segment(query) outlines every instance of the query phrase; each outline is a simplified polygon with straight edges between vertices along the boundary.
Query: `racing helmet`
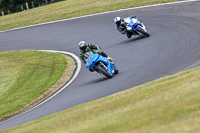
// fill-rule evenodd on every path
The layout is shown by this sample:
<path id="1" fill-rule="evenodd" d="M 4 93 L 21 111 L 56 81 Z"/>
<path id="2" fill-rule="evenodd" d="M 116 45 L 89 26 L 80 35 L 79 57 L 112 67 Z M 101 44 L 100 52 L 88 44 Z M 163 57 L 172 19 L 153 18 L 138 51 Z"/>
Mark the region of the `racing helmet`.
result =
<path id="1" fill-rule="evenodd" d="M 116 17 L 114 20 L 114 21 L 116 24 L 120 24 L 121 18 L 120 17 Z"/>
<path id="2" fill-rule="evenodd" d="M 80 50 L 85 51 L 88 45 L 85 41 L 80 41 L 78 45 Z"/>

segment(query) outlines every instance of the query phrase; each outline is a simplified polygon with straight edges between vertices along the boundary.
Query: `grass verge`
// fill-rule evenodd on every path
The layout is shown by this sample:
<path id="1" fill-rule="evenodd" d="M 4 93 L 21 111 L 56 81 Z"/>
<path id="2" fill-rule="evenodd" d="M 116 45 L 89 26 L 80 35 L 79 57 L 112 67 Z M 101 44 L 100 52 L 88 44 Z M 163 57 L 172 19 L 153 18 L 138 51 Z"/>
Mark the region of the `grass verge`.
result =
<path id="1" fill-rule="evenodd" d="M 46 132 L 50 133 L 81 132 L 94 133 L 102 132 L 106 133 L 107 132 L 112 133 L 120 132 L 149 133 L 196 133 L 200 131 L 200 68 L 199 66 L 190 70 L 150 82 L 140 86 L 97 100 L 84 104 L 75 107 L 28 123 L 23 125 L 4 130 L 1 133 L 34 133 L 32 132 L 42 133 Z"/>
<path id="2" fill-rule="evenodd" d="M 4 16 L 0 17 L 0 31 L 14 28 L 21 27 L 38 24 L 46 22 L 53 21 L 70 18 L 97 13 L 127 8 L 154 4 L 164 3 L 169 2 L 180 1 L 182 0 L 69 0 L 61 2 L 33 9 L 22 12 Z"/>
<path id="3" fill-rule="evenodd" d="M 27 50 L 22 51 L 0 52 L 0 120 L 3 120 L 19 113 L 31 107 L 40 102 L 46 98 L 58 89 L 68 80 L 69 80 L 72 74 L 75 67 L 74 61 L 69 57 L 57 53 L 43 52 Z"/>

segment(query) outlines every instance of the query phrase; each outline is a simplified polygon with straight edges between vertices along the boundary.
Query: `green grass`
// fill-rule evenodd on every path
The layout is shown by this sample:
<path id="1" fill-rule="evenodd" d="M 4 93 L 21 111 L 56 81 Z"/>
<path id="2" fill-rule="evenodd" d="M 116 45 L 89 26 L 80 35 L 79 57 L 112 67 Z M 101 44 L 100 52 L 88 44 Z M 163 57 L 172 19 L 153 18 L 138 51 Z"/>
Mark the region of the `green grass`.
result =
<path id="1" fill-rule="evenodd" d="M 26 108 L 28 108 L 34 105 L 39 102 L 45 98 L 44 93 L 48 92 L 47 96 L 52 93 L 47 91 L 51 88 L 51 91 L 54 91 L 59 88 L 53 87 L 65 72 L 66 68 L 68 68 L 71 62 L 67 62 L 65 56 L 57 53 L 43 52 L 27 50 L 22 51 L 0 52 L 0 120 L 18 113 Z M 67 73 L 72 74 L 73 69 Z M 71 74 L 69 76 L 65 78 L 70 78 Z M 67 80 L 69 79 L 65 79 L 65 81 Z M 40 97 L 40 99 L 36 98 Z"/>
<path id="2" fill-rule="evenodd" d="M 0 31 L 14 28 L 27 26 L 52 21 L 70 18 L 86 15 L 103 12 L 133 7 L 155 4 L 164 3 L 168 2 L 181 1 L 182 0 L 68 0 L 66 1 L 65 1 L 37 8 L 22 12 L 4 16 L 0 17 Z"/>
<path id="3" fill-rule="evenodd" d="M 200 131 L 200 67 L 193 69 L 147 83 L 143 85 L 118 93 L 109 96 L 104 98 L 80 105 L 72 108 L 25 124 L 2 131 L 2 133 L 47 133 L 64 133 L 68 132 L 73 133 L 110 133 L 123 132 L 146 133 L 196 133 Z"/>
<path id="4" fill-rule="evenodd" d="M 22 125 L 1 131 L 3 133 L 16 133 L 33 132 L 42 133 L 46 132 L 51 133 L 74 132 L 86 132 L 90 133 L 97 132 L 124 132 L 145 133 L 149 132 L 154 133 L 196 133 L 200 131 L 200 67 L 151 82 L 107 97 L 84 104 L 75 107 Z M 26 107 L 28 103 L 42 94 L 51 86 L 55 84 L 56 80 L 50 79 L 59 75 L 56 68 L 61 65 L 54 62 L 58 60 L 53 61 L 55 67 L 51 67 L 46 64 L 46 58 L 50 57 L 50 55 L 46 56 L 41 54 L 32 54 L 37 51 L 24 52 L 31 55 L 23 56 L 20 51 L 16 51 L 17 54 L 12 55 L 13 52 L 6 52 L 0 53 L 0 116 L 7 116 L 20 109 Z M 57 20 L 108 11 L 138 6 L 154 4 L 177 1 L 178 0 L 92 0 L 68 0 L 66 1 L 33 9 L 28 11 L 0 17 L 0 30 L 4 30 L 47 22 Z M 40 85 L 44 89 L 43 91 L 38 89 Z M 42 61 L 36 61 L 39 59 L 45 59 Z M 41 76 L 41 81 L 37 78 Z M 51 68 L 55 70 L 50 71 Z M 26 58 L 30 61 L 25 60 Z M 10 59 L 5 59 L 10 57 Z M 21 61 L 16 61 L 18 59 Z M 25 89 L 25 87 L 30 86 Z"/>

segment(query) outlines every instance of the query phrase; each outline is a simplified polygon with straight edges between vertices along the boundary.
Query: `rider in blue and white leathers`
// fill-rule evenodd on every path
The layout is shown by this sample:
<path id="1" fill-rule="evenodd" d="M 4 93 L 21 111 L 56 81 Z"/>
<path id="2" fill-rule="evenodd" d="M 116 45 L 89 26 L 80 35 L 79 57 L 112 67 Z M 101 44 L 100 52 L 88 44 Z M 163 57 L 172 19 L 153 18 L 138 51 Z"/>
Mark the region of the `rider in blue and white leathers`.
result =
<path id="1" fill-rule="evenodd" d="M 114 20 L 115 23 L 117 27 L 117 30 L 123 34 L 127 33 L 126 32 L 126 27 L 124 23 L 124 19 L 119 17 L 116 17 Z"/>
<path id="2" fill-rule="evenodd" d="M 125 22 L 126 18 L 124 18 L 116 17 L 114 20 L 115 23 L 117 27 L 117 30 L 123 34 L 126 34 L 128 38 L 131 38 L 132 34 L 129 32 L 125 32 L 127 31 Z M 132 16 L 130 17 L 126 17 L 128 18 L 132 18 L 130 19 L 134 18 L 137 19 L 136 16 Z"/>

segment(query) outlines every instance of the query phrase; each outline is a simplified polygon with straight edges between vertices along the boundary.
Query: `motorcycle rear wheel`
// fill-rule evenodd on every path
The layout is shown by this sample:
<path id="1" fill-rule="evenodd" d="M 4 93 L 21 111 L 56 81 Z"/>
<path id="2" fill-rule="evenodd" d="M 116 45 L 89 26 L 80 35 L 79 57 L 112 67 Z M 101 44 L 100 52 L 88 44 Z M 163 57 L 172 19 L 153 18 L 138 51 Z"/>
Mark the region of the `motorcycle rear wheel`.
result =
<path id="1" fill-rule="evenodd" d="M 119 72 L 119 70 L 117 68 L 115 71 L 115 74 L 118 74 Z"/>

